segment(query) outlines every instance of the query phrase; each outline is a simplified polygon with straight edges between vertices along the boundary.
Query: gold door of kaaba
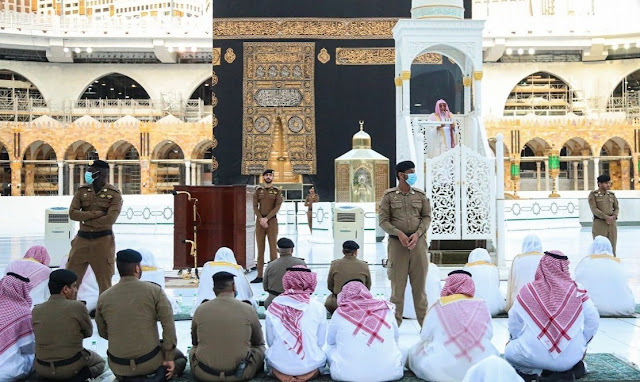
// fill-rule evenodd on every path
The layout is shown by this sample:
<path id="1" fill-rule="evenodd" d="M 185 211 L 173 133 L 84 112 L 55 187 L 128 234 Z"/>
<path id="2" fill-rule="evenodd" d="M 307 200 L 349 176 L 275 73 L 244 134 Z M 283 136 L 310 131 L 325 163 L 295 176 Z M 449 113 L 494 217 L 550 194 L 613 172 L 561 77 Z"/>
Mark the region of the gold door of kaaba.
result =
<path id="1" fill-rule="evenodd" d="M 243 91 L 243 135 L 242 174 L 247 175 L 258 175 L 268 168 L 276 169 L 276 182 L 299 182 L 302 174 L 316 174 L 315 104 L 314 91 L 314 43 L 258 42 L 244 42 L 243 47 L 243 74 L 244 78 Z"/>

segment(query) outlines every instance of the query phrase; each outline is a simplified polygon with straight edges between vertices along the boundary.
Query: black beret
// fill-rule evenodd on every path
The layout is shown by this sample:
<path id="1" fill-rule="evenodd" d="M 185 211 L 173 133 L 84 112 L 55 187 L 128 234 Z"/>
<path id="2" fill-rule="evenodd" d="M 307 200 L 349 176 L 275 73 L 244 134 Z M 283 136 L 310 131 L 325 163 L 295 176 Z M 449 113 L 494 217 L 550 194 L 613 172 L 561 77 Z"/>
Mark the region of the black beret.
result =
<path id="1" fill-rule="evenodd" d="M 78 279 L 77 275 L 73 271 L 66 269 L 58 269 L 51 272 L 49 279 L 49 284 L 53 284 L 61 286 L 70 285 Z"/>
<path id="2" fill-rule="evenodd" d="M 611 179 L 609 175 L 601 175 L 597 177 L 597 182 L 600 183 L 609 182 Z"/>
<path id="3" fill-rule="evenodd" d="M 348 240 L 343 243 L 342 248 L 346 250 L 356 250 L 360 248 L 358 244 L 354 241 L 352 240 Z"/>
<path id="4" fill-rule="evenodd" d="M 118 262 L 129 263 L 139 263 L 142 261 L 142 257 L 140 253 L 132 249 L 125 249 L 117 252 L 116 259 Z"/>
<path id="5" fill-rule="evenodd" d="M 286 248 L 294 248 L 295 246 L 293 242 L 293 241 L 288 238 L 282 238 L 277 241 L 277 247 L 285 249 Z"/>
<path id="6" fill-rule="evenodd" d="M 266 169 L 262 174 L 263 176 L 267 174 L 273 174 L 274 172 L 274 170 L 272 169 Z"/>
<path id="7" fill-rule="evenodd" d="M 462 270 L 454 270 L 447 275 L 450 276 L 454 274 L 464 274 L 470 277 L 472 277 L 472 274 L 469 272 Z"/>
<path id="8" fill-rule="evenodd" d="M 396 172 L 404 172 L 410 169 L 414 169 L 416 167 L 415 166 L 414 162 L 410 161 L 405 161 L 398 163 L 396 166 Z"/>
<path id="9" fill-rule="evenodd" d="M 212 277 L 215 287 L 215 284 L 219 283 L 223 283 L 232 280 L 236 277 L 235 275 L 229 272 L 224 271 L 220 271 L 220 272 L 215 273 Z"/>
<path id="10" fill-rule="evenodd" d="M 107 162 L 100 160 L 95 160 L 91 162 L 90 167 L 98 168 L 102 168 L 109 169 L 109 166 Z"/>

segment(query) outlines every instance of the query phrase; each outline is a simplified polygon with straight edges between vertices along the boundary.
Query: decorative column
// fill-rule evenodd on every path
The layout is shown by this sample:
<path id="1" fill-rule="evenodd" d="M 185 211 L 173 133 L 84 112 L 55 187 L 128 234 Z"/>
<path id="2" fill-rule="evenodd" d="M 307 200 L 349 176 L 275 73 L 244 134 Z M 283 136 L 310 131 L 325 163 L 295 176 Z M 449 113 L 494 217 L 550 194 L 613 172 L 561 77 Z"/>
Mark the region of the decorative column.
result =
<path id="1" fill-rule="evenodd" d="M 541 191 L 541 161 L 536 161 L 536 189 L 537 191 Z"/>
<path id="2" fill-rule="evenodd" d="M 115 163 L 108 163 L 109 167 L 109 183 L 112 185 L 114 185 L 115 175 Z"/>
<path id="3" fill-rule="evenodd" d="M 598 188 L 597 179 L 597 178 L 599 175 L 600 170 L 599 169 L 599 165 L 600 159 L 599 157 L 595 157 L 593 158 L 594 164 L 594 184 L 593 188 L 594 190 Z"/>
<path id="4" fill-rule="evenodd" d="M 35 173 L 36 167 L 34 163 L 29 163 L 24 166 L 25 167 L 24 188 L 24 196 L 31 196 L 35 195 L 34 185 L 35 181 Z"/>
<path id="5" fill-rule="evenodd" d="M 197 180 L 197 169 L 196 171 L 197 166 L 196 163 L 191 163 L 191 185 L 198 185 Z"/>
<path id="6" fill-rule="evenodd" d="M 69 195 L 74 195 L 75 192 L 74 187 L 75 189 L 74 180 L 74 174 L 75 164 L 71 163 L 68 164 L 69 170 L 68 176 L 69 178 L 69 182 L 68 180 L 69 188 Z"/>
<path id="7" fill-rule="evenodd" d="M 506 243 L 506 229 L 504 217 L 505 200 L 504 185 L 507 178 L 500 179 L 505 170 L 504 166 L 505 162 L 504 153 L 503 136 L 500 132 L 496 137 L 496 174 L 498 178 L 496 183 L 496 235 L 495 242 L 497 262 L 497 266 L 505 266 L 506 262 L 505 258 L 506 250 L 505 251 Z"/>
<path id="8" fill-rule="evenodd" d="M 396 92 L 396 115 L 400 114 L 402 110 L 402 78 L 400 77 L 396 77 L 395 76 L 394 81 Z"/>
<path id="9" fill-rule="evenodd" d="M 406 115 L 410 115 L 410 86 L 411 70 L 406 70 L 401 72 L 402 88 L 402 109 Z"/>
<path id="10" fill-rule="evenodd" d="M 58 178 L 57 176 L 58 184 L 58 196 L 62 196 L 63 195 L 64 185 L 64 163 L 63 161 L 59 161 L 57 162 L 58 170 Z"/>
<path id="11" fill-rule="evenodd" d="M 548 150 L 544 152 L 544 153 L 546 157 L 545 162 L 545 191 L 550 191 L 550 181 L 549 166 L 549 162 L 548 158 L 549 154 L 549 151 Z"/>
<path id="12" fill-rule="evenodd" d="M 473 79 L 475 80 L 474 85 L 475 105 L 475 109 L 479 114 L 482 110 L 482 101 L 481 103 L 482 97 L 482 90 L 481 81 L 483 78 L 483 72 L 481 71 L 474 71 L 473 74 Z"/>
<path id="13" fill-rule="evenodd" d="M 637 153 L 633 153 L 632 156 L 633 165 L 634 173 L 634 189 L 639 191 L 640 187 L 640 167 L 639 154 Z"/>
<path id="14" fill-rule="evenodd" d="M 579 162 L 577 161 L 573 161 L 572 164 L 573 164 L 574 182 L 574 190 L 577 191 L 578 191 L 579 187 L 578 182 L 578 168 Z"/>
<path id="15" fill-rule="evenodd" d="M 145 194 L 154 193 L 154 186 L 151 181 L 151 167 L 153 166 L 158 167 L 155 164 L 151 165 L 148 157 L 141 157 L 140 160 L 140 190 L 141 194 Z"/>
<path id="16" fill-rule="evenodd" d="M 120 192 L 124 192 L 123 177 L 124 164 L 120 163 L 121 164 L 117 164 L 116 168 L 118 169 L 118 188 L 122 191 Z"/>
<path id="17" fill-rule="evenodd" d="M 468 114 L 471 110 L 471 92 L 472 80 L 471 76 L 465 76 L 466 77 L 463 77 L 464 95 L 463 113 Z"/>
<path id="18" fill-rule="evenodd" d="M 631 181 L 630 177 L 631 167 L 631 163 L 629 159 L 621 159 L 620 162 L 620 170 L 621 174 L 620 175 L 621 189 L 624 190 L 629 190 Z M 628 153 L 624 153 L 624 155 L 629 155 Z"/>
<path id="19" fill-rule="evenodd" d="M 185 167 L 185 185 L 189 186 L 190 184 L 191 186 L 191 162 L 188 160 L 187 159 L 184 163 Z"/>
<path id="20" fill-rule="evenodd" d="M 21 173 L 22 167 L 22 162 L 19 160 L 12 161 L 10 166 L 11 168 L 11 196 L 21 196 L 22 181 L 22 177 Z"/>
<path id="21" fill-rule="evenodd" d="M 202 164 L 197 164 L 196 169 L 196 185 L 202 185 Z"/>

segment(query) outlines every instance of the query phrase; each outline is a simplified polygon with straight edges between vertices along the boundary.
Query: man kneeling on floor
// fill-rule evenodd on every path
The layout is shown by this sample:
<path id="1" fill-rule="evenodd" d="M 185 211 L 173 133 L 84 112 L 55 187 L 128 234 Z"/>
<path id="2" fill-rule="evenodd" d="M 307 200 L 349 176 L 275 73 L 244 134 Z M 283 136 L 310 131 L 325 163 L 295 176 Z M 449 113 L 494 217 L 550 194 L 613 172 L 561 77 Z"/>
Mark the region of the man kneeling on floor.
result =
<path id="1" fill-rule="evenodd" d="M 109 366 L 120 382 L 162 381 L 181 374 L 186 366 L 186 358 L 176 347 L 176 333 L 171 304 L 160 286 L 154 283 L 140 281 L 142 270 L 141 264 L 142 258 L 140 253 L 130 248 L 117 252 L 116 264 L 122 280 L 101 294 L 98 300 L 95 320 L 100 336 L 108 340 L 108 356 Z M 162 326 L 162 342 L 159 337 L 157 324 L 159 320 Z"/>
<path id="2" fill-rule="evenodd" d="M 265 355 L 265 344 L 261 326 L 256 312 L 251 305 L 236 299 L 236 286 L 234 281 L 235 275 L 225 271 L 219 271 L 212 276 L 214 284 L 213 288 L 216 298 L 200 305 L 195 312 L 192 322 L 192 348 L 189 355 L 192 374 L 197 381 L 244 381 L 252 379 L 258 371 L 263 370 Z"/>
<path id="3" fill-rule="evenodd" d="M 51 296 L 47 301 L 34 307 L 32 314 L 32 320 L 36 343 L 36 360 L 34 367 L 37 374 L 43 378 L 70 381 L 84 381 L 90 378 L 95 378 L 104 372 L 105 364 L 104 360 L 94 352 L 83 348 L 83 339 L 93 336 L 93 328 L 90 316 L 84 304 L 76 299 L 78 290 L 77 283 L 77 276 L 74 272 L 64 269 L 59 269 L 52 272 L 49 277 L 48 286 Z"/>

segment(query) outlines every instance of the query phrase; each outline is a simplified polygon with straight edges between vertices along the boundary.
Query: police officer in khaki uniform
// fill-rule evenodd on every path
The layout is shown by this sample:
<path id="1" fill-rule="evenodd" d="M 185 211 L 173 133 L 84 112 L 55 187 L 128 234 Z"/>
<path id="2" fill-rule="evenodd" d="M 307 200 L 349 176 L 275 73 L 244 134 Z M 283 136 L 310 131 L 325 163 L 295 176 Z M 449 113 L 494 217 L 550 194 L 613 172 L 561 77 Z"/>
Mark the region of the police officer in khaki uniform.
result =
<path id="1" fill-rule="evenodd" d="M 349 240 L 344 242 L 342 246 L 344 258 L 332 261 L 328 274 L 327 283 L 329 291 L 332 292 L 327 298 L 325 302 L 325 307 L 331 314 L 338 308 L 337 301 L 337 295 L 341 292 L 342 288 L 348 281 L 359 280 L 369 289 L 371 288 L 371 277 L 369 267 L 367 263 L 358 259 L 357 256 L 359 246 L 355 241 Z"/>
<path id="2" fill-rule="evenodd" d="M 174 375 L 179 376 L 186 366 L 186 358 L 176 347 L 176 333 L 171 304 L 160 286 L 155 283 L 140 281 L 142 255 L 133 249 L 126 249 L 118 252 L 116 263 L 121 280 L 102 294 L 98 300 L 95 320 L 100 336 L 108 340 L 108 358 L 109 366 L 120 382 L 137 381 L 136 377 L 155 375 L 153 381 L 165 375 L 167 379 Z M 159 320 L 163 329 L 161 342 L 159 337 L 157 325 Z"/>
<path id="3" fill-rule="evenodd" d="M 258 283 L 262 282 L 264 265 L 265 237 L 268 237 L 270 252 L 270 261 L 277 259 L 276 242 L 278 231 L 278 222 L 276 216 L 282 203 L 283 199 L 279 189 L 272 185 L 274 170 L 268 169 L 263 172 L 264 185 L 257 186 L 253 199 L 254 212 L 257 218 L 256 223 L 257 258 L 257 278 L 250 283 Z"/>
<path id="4" fill-rule="evenodd" d="M 424 191 L 412 187 L 416 180 L 414 163 L 408 160 L 397 164 L 396 175 L 399 182 L 398 186 L 386 190 L 379 205 L 379 224 L 382 229 L 389 234 L 387 270 L 392 289 L 390 301 L 396 305 L 395 315 L 399 327 L 402 322 L 405 290 L 408 276 L 411 284 L 414 304 L 418 321 L 421 326 L 427 311 L 427 299 L 425 291 L 425 285 L 428 268 L 426 233 L 431 221 L 431 207 Z"/>
<path id="5" fill-rule="evenodd" d="M 48 284 L 51 295 L 48 301 L 35 306 L 32 313 L 32 320 L 36 345 L 35 351 L 36 357 L 34 364 L 35 371 L 40 377 L 54 380 L 77 381 L 84 381 L 89 378 L 95 378 L 104 372 L 105 362 L 97 353 L 83 348 L 83 339 L 93 336 L 93 328 L 90 316 L 84 304 L 76 300 L 77 294 L 77 276 L 73 272 L 66 269 L 59 269 L 51 272 Z"/>
<path id="6" fill-rule="evenodd" d="M 265 343 L 261 326 L 256 312 L 250 305 L 235 299 L 236 289 L 234 280 L 235 274 L 223 271 L 213 275 L 213 288 L 216 298 L 200 305 L 193 316 L 191 333 L 193 346 L 189 355 L 192 374 L 197 381 L 243 381 L 252 379 L 258 371 L 263 370 L 265 355 Z"/>
<path id="7" fill-rule="evenodd" d="M 98 284 L 100 294 L 110 287 L 114 269 L 115 242 L 112 227 L 120 214 L 122 206 L 122 199 L 120 191 L 114 186 L 107 183 L 109 166 L 105 161 L 95 160 L 88 168 L 84 175 L 86 183 L 75 193 L 71 203 L 69 212 L 70 220 L 80 221 L 80 227 L 76 237 L 72 241 L 67 268 L 78 275 L 78 288 L 82 282 L 87 266 L 91 266 Z"/>
<path id="8" fill-rule="evenodd" d="M 308 225 L 311 232 L 312 228 L 312 205 L 315 203 L 319 202 L 319 195 L 316 193 L 314 185 L 309 189 L 309 193 L 307 196 L 305 200 L 304 206 L 308 207 L 307 214 Z"/>
<path id="9" fill-rule="evenodd" d="M 282 282 L 282 278 L 287 271 L 287 269 L 297 265 L 307 265 L 303 259 L 291 256 L 293 255 L 294 242 L 287 238 L 280 238 L 277 243 L 279 256 L 279 258 L 269 263 L 265 271 L 263 285 L 265 292 L 269 293 L 264 303 L 265 310 L 267 309 L 272 300 L 285 291 Z"/>
<path id="10" fill-rule="evenodd" d="M 617 227 L 616 221 L 619 213 L 619 206 L 618 201 L 614 193 L 609 190 L 611 186 L 609 175 L 600 175 L 597 179 L 598 189 L 593 191 L 589 194 L 588 201 L 593 217 L 592 234 L 594 238 L 599 235 L 607 237 L 611 243 L 614 257 L 616 253 Z"/>

